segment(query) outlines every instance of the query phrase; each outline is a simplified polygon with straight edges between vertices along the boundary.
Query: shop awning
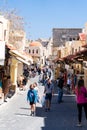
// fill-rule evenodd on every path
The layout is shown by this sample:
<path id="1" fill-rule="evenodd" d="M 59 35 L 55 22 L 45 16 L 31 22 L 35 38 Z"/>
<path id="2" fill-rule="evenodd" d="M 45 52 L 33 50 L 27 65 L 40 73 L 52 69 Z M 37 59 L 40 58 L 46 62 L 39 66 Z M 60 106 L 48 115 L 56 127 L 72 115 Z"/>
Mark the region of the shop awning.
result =
<path id="1" fill-rule="evenodd" d="M 16 57 L 17 56 L 23 59 L 26 59 L 26 57 L 21 54 L 21 53 L 16 50 L 11 50 L 8 52 Z"/>
<path id="2" fill-rule="evenodd" d="M 65 60 L 72 60 L 73 59 L 75 55 L 69 54 L 71 55 L 69 55 L 65 57 L 62 58 Z"/>
<path id="3" fill-rule="evenodd" d="M 54 62 L 62 62 L 64 60 L 61 58 L 57 58 L 52 61 Z"/>
<path id="4" fill-rule="evenodd" d="M 81 47 L 87 48 L 87 44 L 86 44 Z"/>
<path id="5" fill-rule="evenodd" d="M 32 63 L 31 59 L 30 59 L 26 56 L 22 54 L 16 50 L 10 50 L 9 53 L 13 56 L 19 61 L 25 64 L 30 65 L 30 63 Z"/>
<path id="6" fill-rule="evenodd" d="M 16 57 L 17 60 L 27 65 L 30 65 L 30 63 L 26 61 L 19 57 Z"/>
<path id="7" fill-rule="evenodd" d="M 70 58 L 75 62 L 76 60 L 76 62 L 79 61 L 83 61 L 83 60 L 87 54 L 87 50 L 85 49 L 80 51 L 79 51 L 73 55 L 74 56 Z"/>
<path id="8" fill-rule="evenodd" d="M 84 54 L 85 55 L 86 54 L 87 56 L 87 49 L 86 49 L 79 51 L 75 54 L 78 55 Z"/>
<path id="9" fill-rule="evenodd" d="M 16 57 L 21 59 L 21 63 L 23 60 L 23 62 L 28 63 L 33 63 L 33 59 L 32 58 L 28 53 L 24 51 L 20 51 L 15 48 L 17 47 L 15 47 L 11 44 L 6 44 L 7 48 L 11 49 L 9 51 L 10 54 Z"/>

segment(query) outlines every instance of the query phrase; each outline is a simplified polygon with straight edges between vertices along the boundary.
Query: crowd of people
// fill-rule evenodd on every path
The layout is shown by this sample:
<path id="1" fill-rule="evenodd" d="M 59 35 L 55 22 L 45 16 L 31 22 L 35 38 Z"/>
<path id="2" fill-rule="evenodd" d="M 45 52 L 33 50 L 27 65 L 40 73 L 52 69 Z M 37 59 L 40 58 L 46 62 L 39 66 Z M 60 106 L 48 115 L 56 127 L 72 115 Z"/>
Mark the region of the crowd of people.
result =
<path id="1" fill-rule="evenodd" d="M 60 73 L 60 74 L 57 80 L 58 90 L 58 103 L 59 103 L 63 102 L 62 97 L 63 99 L 63 88 L 66 88 L 67 92 L 67 94 L 72 94 L 74 93 L 76 97 L 76 101 L 78 113 L 78 122 L 77 126 L 81 127 L 82 125 L 82 108 L 84 108 L 85 116 L 87 121 L 87 89 L 85 85 L 84 84 L 84 79 L 81 75 L 79 79 L 78 78 L 76 74 L 67 74 L 65 69 L 65 72 L 64 73 L 64 71 Z"/>
<path id="2" fill-rule="evenodd" d="M 43 97 L 45 97 L 44 102 L 44 107 L 46 112 L 50 111 L 51 107 L 51 104 L 52 98 L 55 92 L 54 93 L 55 87 L 54 81 L 55 83 L 56 81 L 56 86 L 58 90 L 58 94 L 57 98 L 58 104 L 62 103 L 63 101 L 63 96 L 64 90 L 66 90 L 66 94 L 75 94 L 76 96 L 76 101 L 78 113 L 78 122 L 77 126 L 82 126 L 82 108 L 84 108 L 84 110 L 86 118 L 87 120 L 87 91 L 85 86 L 84 85 L 84 79 L 81 77 L 78 79 L 76 74 L 70 74 L 65 71 L 67 70 L 63 71 L 60 71 L 60 73 L 57 79 L 55 81 L 54 79 L 52 70 L 50 67 L 46 67 L 44 68 L 38 73 L 39 77 L 39 79 L 38 83 L 36 82 L 35 82 L 32 84 L 30 84 L 29 89 L 27 93 L 27 102 L 28 100 L 31 107 L 31 114 L 29 115 L 34 116 L 36 115 L 36 106 L 37 102 L 42 102 L 40 100 L 38 85 L 41 84 L 45 87 L 44 88 Z"/>
<path id="3" fill-rule="evenodd" d="M 27 94 L 27 101 L 29 101 L 31 108 L 31 114 L 29 115 L 34 116 L 36 115 L 36 104 L 38 101 L 39 103 L 41 99 L 42 101 L 42 98 L 40 99 L 38 87 L 39 82 L 40 84 L 41 82 L 43 86 L 44 84 L 44 90 L 43 95 L 45 98 L 44 107 L 45 105 L 45 109 L 46 113 L 48 111 L 50 111 L 51 106 L 51 102 L 54 89 L 54 86 L 52 81 L 52 77 L 53 73 L 52 75 L 52 69 L 50 68 L 46 68 L 45 66 L 44 70 L 43 68 L 40 74 L 39 72 L 39 78 L 38 85 L 35 81 L 32 85 L 31 83 Z M 34 94 L 31 94 L 32 93 Z"/>

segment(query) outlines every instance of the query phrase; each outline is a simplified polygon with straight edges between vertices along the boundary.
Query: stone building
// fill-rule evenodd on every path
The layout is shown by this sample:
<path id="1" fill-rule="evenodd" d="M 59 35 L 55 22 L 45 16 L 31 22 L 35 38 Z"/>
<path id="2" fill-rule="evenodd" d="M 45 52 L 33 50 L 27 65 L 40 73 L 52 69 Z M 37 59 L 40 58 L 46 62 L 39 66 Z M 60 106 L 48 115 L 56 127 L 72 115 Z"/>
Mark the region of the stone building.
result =
<path id="1" fill-rule="evenodd" d="M 68 41 L 75 41 L 79 40 L 79 33 L 83 32 L 82 31 L 82 29 L 80 28 L 53 28 L 53 36 L 52 34 L 53 39 L 53 43 L 52 54 L 52 58 L 53 60 L 58 57 L 58 52 L 60 45 L 62 47 L 66 45 L 64 44 Z"/>
<path id="2" fill-rule="evenodd" d="M 79 39 L 79 35 L 78 34 L 82 32 L 82 29 L 80 28 L 53 28 L 53 47 L 57 47 L 65 44 L 66 41 L 78 40 Z"/>

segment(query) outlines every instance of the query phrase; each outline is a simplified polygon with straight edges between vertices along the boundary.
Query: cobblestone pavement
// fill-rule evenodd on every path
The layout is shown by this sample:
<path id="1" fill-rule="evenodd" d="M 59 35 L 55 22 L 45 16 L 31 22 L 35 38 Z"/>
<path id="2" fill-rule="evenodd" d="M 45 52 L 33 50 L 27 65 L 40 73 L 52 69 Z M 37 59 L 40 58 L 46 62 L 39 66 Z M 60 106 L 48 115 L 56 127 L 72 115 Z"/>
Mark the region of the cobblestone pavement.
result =
<path id="1" fill-rule="evenodd" d="M 83 126 L 80 128 L 76 126 L 77 122 L 77 110 L 75 100 L 75 96 L 73 95 L 68 95 L 64 94 L 63 98 L 64 102 L 60 104 L 57 103 L 57 95 L 56 90 L 52 101 L 51 111 L 49 112 L 45 112 L 40 103 L 37 104 L 36 117 L 31 117 L 30 114 L 30 107 L 26 100 L 27 89 L 26 91 L 25 91 L 18 91 L 12 98 L 12 99 L 0 106 L 0 130 L 77 130 L 81 129 L 82 130 L 86 130 L 87 128 L 87 122 L 84 116 L 84 111 L 83 114 Z M 39 90 L 41 94 L 39 95 L 42 95 L 44 87 L 40 85 L 39 86 Z M 33 82 L 38 80 L 37 76 L 36 78 L 31 79 L 28 84 L 32 83 Z"/>

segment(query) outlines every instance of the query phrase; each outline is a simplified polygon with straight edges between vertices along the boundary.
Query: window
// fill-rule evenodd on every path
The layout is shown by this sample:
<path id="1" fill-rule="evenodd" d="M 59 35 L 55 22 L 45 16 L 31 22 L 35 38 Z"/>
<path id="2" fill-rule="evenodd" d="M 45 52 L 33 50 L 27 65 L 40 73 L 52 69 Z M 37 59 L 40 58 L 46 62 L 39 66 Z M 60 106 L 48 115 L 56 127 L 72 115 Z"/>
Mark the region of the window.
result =
<path id="1" fill-rule="evenodd" d="M 72 54 L 74 54 L 74 48 L 72 48 Z"/>
<path id="2" fill-rule="evenodd" d="M 70 36 L 69 41 L 72 41 L 72 38 Z"/>
<path id="3" fill-rule="evenodd" d="M 3 40 L 3 24 L 0 20 L 0 40 Z"/>
<path id="4" fill-rule="evenodd" d="M 34 50 L 32 50 L 33 55 L 34 54 Z"/>
<path id="5" fill-rule="evenodd" d="M 29 53 L 31 53 L 31 50 L 29 48 Z"/>
<path id="6" fill-rule="evenodd" d="M 44 57 L 44 53 L 43 51 L 43 55 Z"/>
<path id="7" fill-rule="evenodd" d="M 42 65 L 43 63 L 43 58 L 41 61 Z"/>
<path id="8" fill-rule="evenodd" d="M 72 39 L 75 40 L 75 38 Z"/>
<path id="9" fill-rule="evenodd" d="M 6 40 L 6 30 L 4 30 L 4 40 Z"/>
<path id="10" fill-rule="evenodd" d="M 75 53 L 77 53 L 77 49 L 75 49 Z"/>
<path id="11" fill-rule="evenodd" d="M 79 46 L 79 50 L 80 52 L 80 48 Z"/>
<path id="12" fill-rule="evenodd" d="M 37 55 L 38 53 L 38 48 L 36 51 Z"/>

